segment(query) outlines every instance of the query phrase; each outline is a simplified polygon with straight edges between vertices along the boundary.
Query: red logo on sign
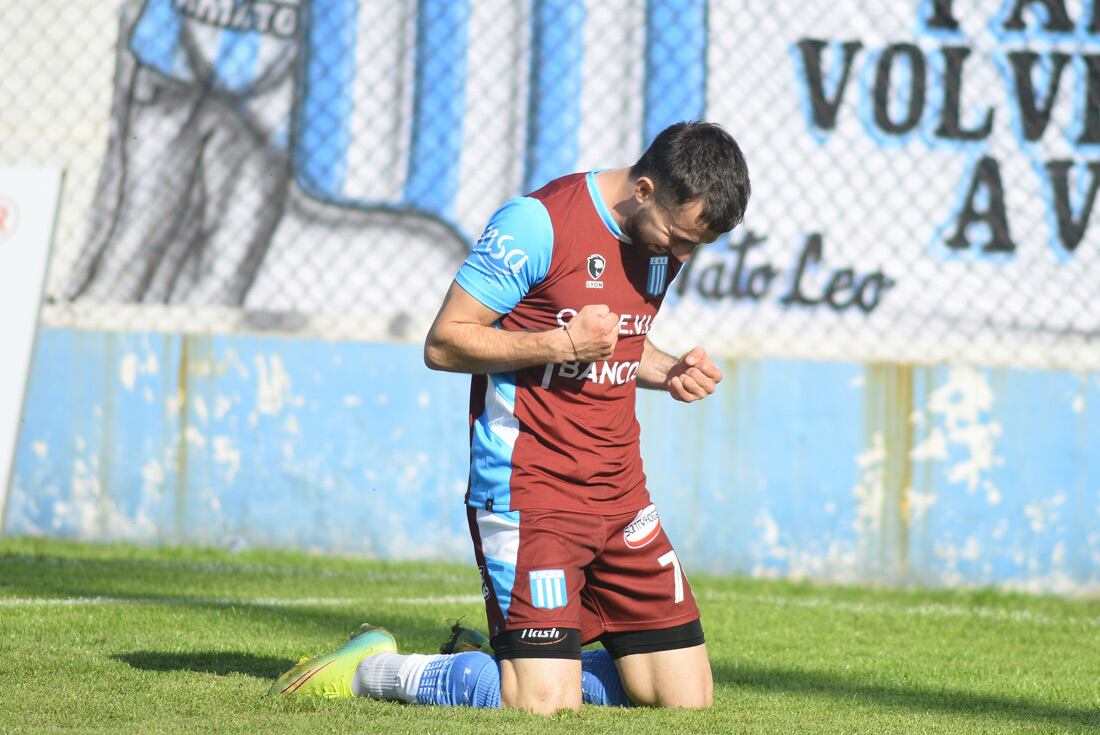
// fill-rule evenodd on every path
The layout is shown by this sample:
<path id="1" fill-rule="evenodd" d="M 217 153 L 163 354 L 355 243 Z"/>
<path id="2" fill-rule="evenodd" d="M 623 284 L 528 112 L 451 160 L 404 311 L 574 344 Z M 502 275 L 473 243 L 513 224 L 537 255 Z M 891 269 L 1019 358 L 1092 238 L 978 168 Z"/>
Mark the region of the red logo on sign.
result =
<path id="1" fill-rule="evenodd" d="M 18 212 L 14 203 L 7 199 L 0 197 L 0 240 L 4 240 L 14 232 L 18 223 Z"/>

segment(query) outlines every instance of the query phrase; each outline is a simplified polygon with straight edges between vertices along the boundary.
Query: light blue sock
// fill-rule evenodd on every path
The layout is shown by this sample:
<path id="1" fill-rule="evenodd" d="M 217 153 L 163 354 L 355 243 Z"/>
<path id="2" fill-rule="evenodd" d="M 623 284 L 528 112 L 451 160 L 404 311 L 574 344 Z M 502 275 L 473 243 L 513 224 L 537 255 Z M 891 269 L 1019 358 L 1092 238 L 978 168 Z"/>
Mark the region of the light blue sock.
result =
<path id="1" fill-rule="evenodd" d="M 495 659 L 482 652 L 466 652 L 461 654 L 441 656 L 430 662 L 423 672 L 417 692 L 416 702 L 423 705 L 466 706 L 477 708 L 500 708 L 500 680 L 498 666 Z"/>
<path id="2" fill-rule="evenodd" d="M 429 663 L 422 674 L 417 693 L 416 704 L 446 706 L 469 706 L 475 708 L 500 708 L 500 681 L 497 661 L 483 652 L 466 652 L 459 654 L 439 657 Z M 625 692 L 615 663 L 605 649 L 582 651 L 582 701 L 587 704 L 629 707 L 634 705 Z"/>
<path id="3" fill-rule="evenodd" d="M 634 704 L 626 694 L 617 668 L 613 659 L 605 649 L 582 651 L 582 701 L 587 704 L 630 707 Z"/>

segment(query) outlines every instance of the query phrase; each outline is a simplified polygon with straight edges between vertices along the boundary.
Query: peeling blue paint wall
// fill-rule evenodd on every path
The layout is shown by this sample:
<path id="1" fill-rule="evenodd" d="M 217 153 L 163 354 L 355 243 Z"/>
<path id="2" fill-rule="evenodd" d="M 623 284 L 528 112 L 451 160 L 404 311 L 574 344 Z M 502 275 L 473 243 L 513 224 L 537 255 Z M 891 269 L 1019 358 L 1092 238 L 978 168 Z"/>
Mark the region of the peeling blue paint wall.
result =
<path id="1" fill-rule="evenodd" d="M 999 586 L 1066 593 L 1097 591 L 1100 582 L 1100 374 L 758 360 L 727 363 L 719 395 L 689 407 L 643 391 L 638 406 L 647 472 L 662 518 L 689 569 L 837 581 Z M 4 528 L 6 533 L 163 543 L 287 546 L 399 558 L 471 559 L 461 503 L 466 481 L 467 377 L 428 372 L 415 345 L 336 343 L 313 340 L 93 332 L 47 329 L 39 337 Z"/>

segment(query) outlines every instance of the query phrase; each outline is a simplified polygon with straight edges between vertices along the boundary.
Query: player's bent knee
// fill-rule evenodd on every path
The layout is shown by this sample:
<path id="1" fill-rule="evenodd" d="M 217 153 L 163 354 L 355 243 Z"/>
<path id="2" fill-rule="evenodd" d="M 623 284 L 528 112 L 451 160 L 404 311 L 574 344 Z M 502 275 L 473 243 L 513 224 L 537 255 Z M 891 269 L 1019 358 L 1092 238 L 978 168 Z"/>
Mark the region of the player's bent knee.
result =
<path id="1" fill-rule="evenodd" d="M 516 683 L 512 686 L 504 686 L 502 681 L 501 702 L 503 707 L 523 710 L 536 714 L 551 714 L 563 710 L 580 710 L 581 704 L 579 685 L 576 691 L 568 691 L 562 687 L 551 684 L 532 682 Z"/>
<path id="2" fill-rule="evenodd" d="M 565 710 L 579 710 L 581 706 L 580 696 L 568 696 L 563 693 L 546 689 L 523 689 L 506 696 L 502 690 L 502 706 L 506 708 L 519 709 L 533 714 L 548 715 Z"/>
<path id="3" fill-rule="evenodd" d="M 701 627 L 697 620 L 687 624 L 664 630 L 646 631 L 605 636 L 604 643 L 615 657 L 626 692 L 635 703 L 641 706 L 704 709 L 713 705 L 713 681 Z"/>
<path id="4" fill-rule="evenodd" d="M 713 704 L 713 696 L 710 690 L 698 691 L 681 691 L 658 695 L 658 703 L 654 706 L 665 708 L 709 709 Z"/>
<path id="5" fill-rule="evenodd" d="M 581 707 L 580 661 L 570 659 L 534 658 L 502 659 L 500 669 L 502 706 L 519 709 L 538 714 L 551 714 L 564 709 L 577 710 Z"/>
<path id="6" fill-rule="evenodd" d="M 701 682 L 697 686 L 672 689 L 651 689 L 635 692 L 628 689 L 628 694 L 636 706 L 665 708 L 707 709 L 713 705 L 713 691 Z"/>

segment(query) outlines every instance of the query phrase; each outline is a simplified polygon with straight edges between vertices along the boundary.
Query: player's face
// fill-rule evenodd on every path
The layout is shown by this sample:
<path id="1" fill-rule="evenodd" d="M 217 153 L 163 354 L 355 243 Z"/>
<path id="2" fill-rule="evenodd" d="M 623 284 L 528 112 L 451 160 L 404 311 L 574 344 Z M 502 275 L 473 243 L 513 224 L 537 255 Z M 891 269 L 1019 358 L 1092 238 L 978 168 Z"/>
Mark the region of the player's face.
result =
<path id="1" fill-rule="evenodd" d="M 689 202 L 672 213 L 658 205 L 652 196 L 643 203 L 624 221 L 624 231 L 634 244 L 639 246 L 652 255 L 670 255 L 682 262 L 687 261 L 697 247 L 714 241 L 720 234 L 708 230 L 698 221 L 704 205 L 701 201 Z"/>

